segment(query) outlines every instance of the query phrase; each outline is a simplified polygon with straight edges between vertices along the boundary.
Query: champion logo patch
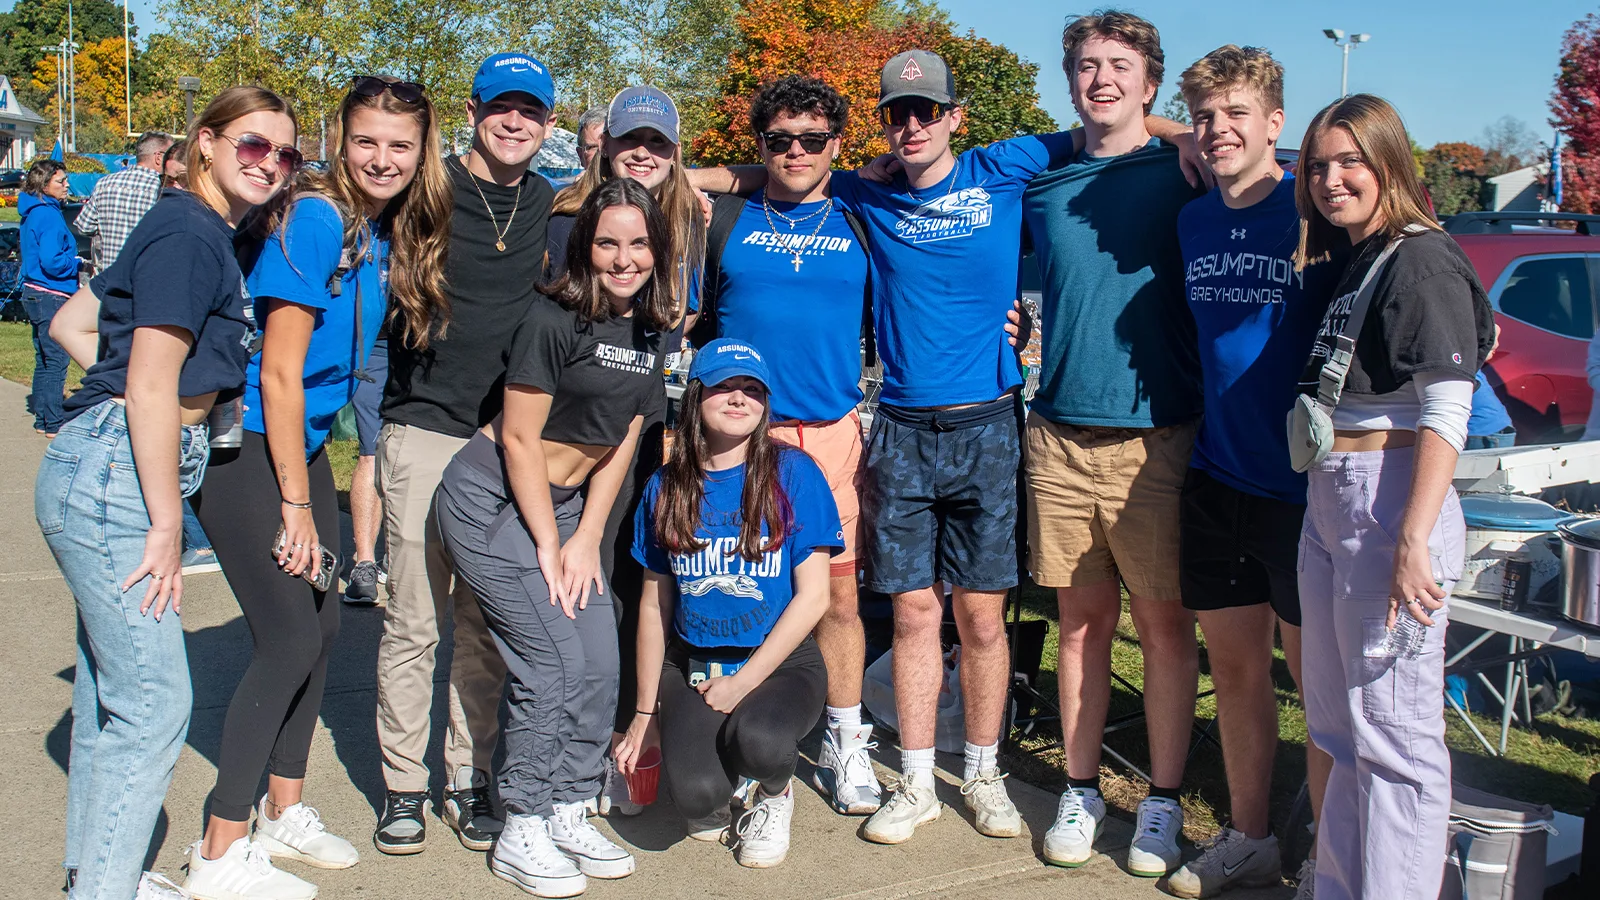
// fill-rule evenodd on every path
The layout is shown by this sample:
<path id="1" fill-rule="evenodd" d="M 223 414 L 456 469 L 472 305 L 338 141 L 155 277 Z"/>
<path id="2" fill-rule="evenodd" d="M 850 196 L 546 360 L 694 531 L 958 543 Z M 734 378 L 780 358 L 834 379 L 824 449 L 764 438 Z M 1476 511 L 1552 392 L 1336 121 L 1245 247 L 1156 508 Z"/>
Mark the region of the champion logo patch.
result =
<path id="1" fill-rule="evenodd" d="M 899 77 L 903 80 L 914 81 L 923 78 L 923 72 L 914 58 L 909 58 L 902 70 Z"/>
<path id="2" fill-rule="evenodd" d="M 1463 360 L 1461 353 L 1453 353 L 1452 356 L 1452 360 L 1455 364 L 1460 365 Z"/>

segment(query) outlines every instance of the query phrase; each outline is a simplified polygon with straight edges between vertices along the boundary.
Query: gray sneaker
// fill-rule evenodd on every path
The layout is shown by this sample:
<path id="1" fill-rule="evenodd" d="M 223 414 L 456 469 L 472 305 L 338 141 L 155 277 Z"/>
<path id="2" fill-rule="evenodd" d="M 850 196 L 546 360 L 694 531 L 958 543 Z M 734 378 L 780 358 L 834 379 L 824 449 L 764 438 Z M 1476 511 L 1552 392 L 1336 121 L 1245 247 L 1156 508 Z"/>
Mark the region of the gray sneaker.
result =
<path id="1" fill-rule="evenodd" d="M 1314 900 L 1315 894 L 1315 876 L 1316 862 L 1314 858 L 1308 858 L 1302 864 L 1297 875 L 1297 890 L 1293 900 Z"/>
<path id="2" fill-rule="evenodd" d="M 378 587 L 380 572 L 376 563 L 371 561 L 362 561 L 355 564 L 349 575 L 345 592 L 343 596 L 343 603 L 354 606 L 372 606 L 378 603 Z"/>
<path id="3" fill-rule="evenodd" d="M 1186 864 L 1170 876 L 1168 887 L 1173 895 L 1183 898 L 1208 898 L 1233 887 L 1261 887 L 1280 884 L 1281 880 L 1279 847 L 1276 838 L 1270 835 L 1262 839 L 1252 839 L 1232 828 L 1224 828 L 1217 836 L 1200 844 L 1202 855 Z"/>
<path id="4" fill-rule="evenodd" d="M 1020 836 L 1022 824 L 1020 814 L 1010 799 L 1003 780 L 1006 776 L 1000 773 L 997 768 L 990 768 L 980 772 L 976 778 L 963 784 L 961 790 L 966 808 L 973 814 L 975 827 L 981 833 L 989 837 L 1008 838 Z"/>

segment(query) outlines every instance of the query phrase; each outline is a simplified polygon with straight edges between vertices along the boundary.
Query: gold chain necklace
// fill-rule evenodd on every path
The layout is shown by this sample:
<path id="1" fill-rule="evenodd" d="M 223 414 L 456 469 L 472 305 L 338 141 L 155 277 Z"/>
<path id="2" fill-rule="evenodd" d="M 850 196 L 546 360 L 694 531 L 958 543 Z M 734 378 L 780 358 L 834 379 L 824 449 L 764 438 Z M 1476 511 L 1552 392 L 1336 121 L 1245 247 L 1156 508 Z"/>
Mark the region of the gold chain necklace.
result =
<path id="1" fill-rule="evenodd" d="M 504 240 L 512 226 L 518 208 L 520 204 L 520 194 L 522 185 L 526 178 L 519 181 L 511 213 L 504 231 L 499 228 L 497 218 L 479 185 L 477 177 L 469 171 L 469 177 L 480 196 L 480 198 L 491 218 L 492 225 L 497 237 L 495 245 L 498 252 L 504 252 L 506 248 Z"/>
<path id="2" fill-rule="evenodd" d="M 832 196 L 828 197 L 818 211 L 798 219 L 792 219 L 772 209 L 767 194 L 762 192 L 763 208 L 769 228 L 776 236 L 777 230 L 772 218 L 774 214 L 790 225 L 791 238 L 796 234 L 796 225 L 815 216 L 820 216 L 817 226 L 805 241 L 799 242 L 799 247 L 792 239 L 789 248 L 792 255 L 794 271 L 798 274 L 802 261 L 800 248 L 806 245 L 818 235 L 827 222 L 832 205 Z"/>

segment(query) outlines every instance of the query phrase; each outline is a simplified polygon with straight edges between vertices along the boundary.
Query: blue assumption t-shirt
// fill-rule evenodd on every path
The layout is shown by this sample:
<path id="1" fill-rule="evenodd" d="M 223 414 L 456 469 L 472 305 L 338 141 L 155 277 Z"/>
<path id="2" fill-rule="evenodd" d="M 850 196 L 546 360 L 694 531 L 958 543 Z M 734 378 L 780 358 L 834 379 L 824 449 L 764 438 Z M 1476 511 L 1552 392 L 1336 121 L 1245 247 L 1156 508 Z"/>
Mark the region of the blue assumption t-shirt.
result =
<path id="1" fill-rule="evenodd" d="M 1035 247 L 1043 283 L 1041 380 L 1030 409 L 1053 422 L 1082 426 L 1147 428 L 1189 423 L 1202 412 L 1193 320 L 1184 302 L 1184 275 L 1175 222 L 1183 205 L 1199 194 L 1181 175 L 1177 151 L 1154 140 L 1130 154 L 1100 158 L 1081 153 L 1038 174 L 1023 196 L 1022 211 Z"/>
<path id="2" fill-rule="evenodd" d="M 133 230 L 114 264 L 89 283 L 100 301 L 98 362 L 87 371 L 80 388 L 64 405 L 68 419 L 108 398 L 124 395 L 134 330 L 139 327 L 177 326 L 193 336 L 193 344 L 179 376 L 178 396 L 191 397 L 217 392 L 236 392 L 244 382 L 251 331 L 246 317 L 241 270 L 235 256 L 235 232 L 224 219 L 192 193 L 169 188 Z"/>
<path id="3" fill-rule="evenodd" d="M 339 296 L 334 296 L 329 285 L 339 266 L 344 245 L 342 220 L 331 202 L 319 197 L 304 197 L 294 202 L 281 232 L 268 238 L 246 281 L 259 327 L 267 327 L 268 300 L 275 298 L 315 310 L 316 320 L 304 365 L 306 455 L 310 458 L 326 443 L 337 413 L 353 399 L 356 383 L 353 373 L 371 351 L 383 323 L 387 306 L 388 237 L 378 235 L 375 225 L 353 268 L 344 275 Z M 257 433 L 266 434 L 261 395 L 261 352 L 251 357 L 245 385 L 243 428 Z M 361 303 L 361 334 L 356 333 L 356 308 L 358 295 Z"/>
<path id="4" fill-rule="evenodd" d="M 1022 383 L 1016 355 L 1004 331 L 1006 316 L 1017 296 L 1022 214 L 1018 201 L 1030 177 L 1071 154 L 1069 133 L 1013 138 L 959 154 L 950 177 L 934 187 L 912 190 L 902 173 L 889 184 L 877 184 L 845 171 L 832 175 L 832 194 L 862 219 L 868 233 L 873 282 L 876 340 L 884 371 L 881 402 L 907 408 L 991 401 Z"/>
<path id="5" fill-rule="evenodd" d="M 1475 377 L 1475 388 L 1471 402 L 1471 411 L 1467 427 L 1467 435 L 1474 436 L 1496 434 L 1512 427 L 1513 423 L 1506 409 L 1487 381 L 1485 368 L 1480 368 Z"/>
<path id="6" fill-rule="evenodd" d="M 653 524 L 665 470 L 660 470 L 648 481 L 635 515 L 633 557 L 649 570 L 672 577 L 676 588 L 674 627 L 680 639 L 695 648 L 759 647 L 794 597 L 793 568 L 817 549 L 828 549 L 832 556 L 844 548 L 842 528 L 834 499 L 820 467 L 802 451 L 780 447 L 779 479 L 792 507 L 793 524 L 783 543 L 753 563 L 741 557 L 737 549 L 743 519 L 740 511 L 745 475 L 744 465 L 706 474 L 701 526 L 695 534 L 708 542 L 706 548 L 696 553 L 670 553 L 658 545 Z"/>
<path id="7" fill-rule="evenodd" d="M 1248 208 L 1230 209 L 1216 189 L 1184 206 L 1177 223 L 1184 261 L 1188 304 L 1195 321 L 1204 387 L 1204 413 L 1190 463 L 1239 491 L 1298 504 L 1306 503 L 1306 476 L 1291 468 L 1284 421 L 1295 400 L 1296 385 L 1343 266 L 1327 261 L 1296 272 L 1292 258 L 1298 245 L 1300 222 L 1294 199 L 1294 177 L 1286 173 L 1270 195 Z"/>
<path id="8" fill-rule="evenodd" d="M 760 194 L 747 201 L 735 224 L 722 255 L 718 307 L 720 336 L 746 340 L 765 354 L 771 373 L 771 411 L 773 420 L 834 421 L 845 417 L 861 402 L 860 322 L 867 275 L 867 256 L 838 203 L 833 203 L 823 223 L 814 218 L 799 223 L 793 230 L 774 215 L 769 222 Z M 822 215 L 823 202 L 802 204 L 772 202 L 773 210 L 795 220 Z M 802 262 L 795 267 L 795 252 Z"/>

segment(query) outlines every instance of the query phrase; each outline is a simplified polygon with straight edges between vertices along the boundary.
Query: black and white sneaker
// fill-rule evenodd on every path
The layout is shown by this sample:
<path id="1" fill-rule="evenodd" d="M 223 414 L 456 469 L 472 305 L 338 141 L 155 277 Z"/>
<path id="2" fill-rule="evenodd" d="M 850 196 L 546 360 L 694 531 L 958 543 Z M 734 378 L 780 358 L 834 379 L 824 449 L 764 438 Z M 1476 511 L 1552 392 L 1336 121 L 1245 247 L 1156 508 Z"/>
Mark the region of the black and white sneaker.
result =
<path id="1" fill-rule="evenodd" d="M 379 601 L 378 586 L 381 574 L 377 564 L 371 561 L 364 561 L 355 563 L 348 577 L 346 589 L 343 596 L 343 603 L 354 606 L 373 606 Z"/>
<path id="2" fill-rule="evenodd" d="M 490 850 L 503 829 L 503 823 L 495 817 L 489 795 L 486 776 L 480 771 L 464 765 L 458 771 L 455 779 L 445 790 L 442 818 L 450 828 L 456 832 L 462 845 L 468 849 L 481 852 Z"/>
<path id="3" fill-rule="evenodd" d="M 388 791 L 383 812 L 378 821 L 374 837 L 374 843 L 377 849 L 388 855 L 406 855 L 420 853 L 426 846 L 425 817 L 431 806 L 427 791 L 411 792 Z"/>

